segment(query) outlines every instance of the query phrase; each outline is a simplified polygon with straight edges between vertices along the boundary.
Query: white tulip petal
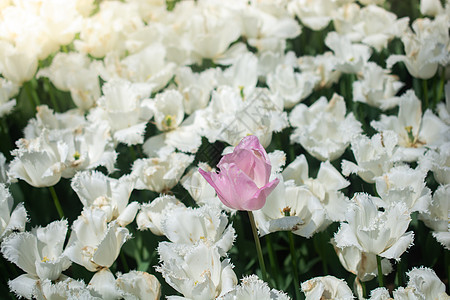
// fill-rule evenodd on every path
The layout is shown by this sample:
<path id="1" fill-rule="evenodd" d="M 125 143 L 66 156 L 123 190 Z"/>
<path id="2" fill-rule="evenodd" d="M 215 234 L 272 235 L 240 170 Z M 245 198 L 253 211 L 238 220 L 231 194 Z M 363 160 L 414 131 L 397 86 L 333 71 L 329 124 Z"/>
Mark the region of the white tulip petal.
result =
<path id="1" fill-rule="evenodd" d="M 4 240 L 1 245 L 1 251 L 5 258 L 14 263 L 20 268 L 29 274 L 36 275 L 36 271 L 35 262 L 41 260 L 37 248 L 37 241 L 36 236 L 28 232 L 24 232 L 22 233 L 14 233 Z"/>
<path id="2" fill-rule="evenodd" d="M 116 284 L 114 276 L 108 268 L 103 268 L 94 274 L 89 283 L 92 288 L 102 296 L 102 299 L 120 299 L 120 291 L 116 288 Z"/>
<path id="3" fill-rule="evenodd" d="M 120 291 L 122 297 L 127 300 L 142 299 L 156 300 L 160 298 L 161 290 L 161 286 L 159 282 L 155 276 L 145 272 L 139 271 L 130 271 L 130 272 L 123 274 L 118 275 L 116 282 L 116 286 Z"/>
<path id="4" fill-rule="evenodd" d="M 122 246 L 125 242 L 130 236 L 128 229 L 123 227 L 119 227 L 117 223 L 114 222 L 109 224 L 106 234 L 100 243 L 97 249 L 92 257 L 93 262 L 100 266 L 106 267 L 110 267 L 114 262 L 118 256 L 120 252 Z"/>
<path id="5" fill-rule="evenodd" d="M 8 281 L 8 285 L 11 291 L 12 291 L 19 297 L 23 297 L 29 299 L 31 299 L 37 284 L 38 284 L 38 278 L 32 275 L 28 274 L 23 274 L 12 280 Z"/>

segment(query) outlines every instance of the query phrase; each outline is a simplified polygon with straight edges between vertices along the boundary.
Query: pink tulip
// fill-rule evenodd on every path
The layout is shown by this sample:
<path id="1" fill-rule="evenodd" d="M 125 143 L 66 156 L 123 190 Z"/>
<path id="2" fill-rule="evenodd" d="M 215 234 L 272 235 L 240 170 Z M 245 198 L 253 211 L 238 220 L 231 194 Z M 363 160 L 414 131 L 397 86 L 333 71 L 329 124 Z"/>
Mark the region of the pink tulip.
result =
<path id="1" fill-rule="evenodd" d="M 266 199 L 279 182 L 279 180 L 275 179 L 269 182 L 271 171 L 271 165 L 266 152 L 256 136 L 247 136 L 236 146 L 233 152 L 222 157 L 217 166 L 220 170 L 220 173 L 211 172 L 207 172 L 201 169 L 198 170 L 202 175 L 215 190 L 221 201 L 228 207 L 238 210 L 251 211 L 260 209 L 265 205 Z"/>

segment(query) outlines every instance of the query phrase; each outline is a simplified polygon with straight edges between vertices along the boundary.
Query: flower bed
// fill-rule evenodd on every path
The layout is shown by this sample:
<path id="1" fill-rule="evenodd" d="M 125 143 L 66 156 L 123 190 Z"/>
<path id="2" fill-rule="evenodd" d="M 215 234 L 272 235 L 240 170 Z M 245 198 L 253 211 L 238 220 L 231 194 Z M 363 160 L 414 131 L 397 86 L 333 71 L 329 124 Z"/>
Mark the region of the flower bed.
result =
<path id="1" fill-rule="evenodd" d="M 450 88 L 448 69 L 450 58 L 450 3 L 437 0 L 388 1 L 380 0 L 144 1 L 0 0 L 0 247 L 2 255 L 0 293 L 5 296 L 44 299 L 216 299 L 444 299 L 448 298 L 450 231 Z"/>

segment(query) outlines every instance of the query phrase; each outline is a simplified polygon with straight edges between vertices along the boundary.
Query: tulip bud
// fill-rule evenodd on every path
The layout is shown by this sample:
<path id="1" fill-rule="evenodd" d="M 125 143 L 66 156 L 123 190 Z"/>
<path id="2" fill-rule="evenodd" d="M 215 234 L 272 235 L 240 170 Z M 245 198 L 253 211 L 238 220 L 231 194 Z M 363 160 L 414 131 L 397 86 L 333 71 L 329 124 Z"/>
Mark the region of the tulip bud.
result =
<path id="1" fill-rule="evenodd" d="M 269 181 L 271 172 L 271 165 L 267 154 L 256 136 L 247 136 L 236 146 L 233 152 L 222 157 L 217 166 L 220 171 L 219 173 L 211 172 L 207 172 L 201 169 L 198 170 L 208 182 L 215 190 L 220 200 L 228 207 L 239 210 L 251 211 L 261 209 L 264 205 L 267 197 L 278 184 L 279 178 Z"/>

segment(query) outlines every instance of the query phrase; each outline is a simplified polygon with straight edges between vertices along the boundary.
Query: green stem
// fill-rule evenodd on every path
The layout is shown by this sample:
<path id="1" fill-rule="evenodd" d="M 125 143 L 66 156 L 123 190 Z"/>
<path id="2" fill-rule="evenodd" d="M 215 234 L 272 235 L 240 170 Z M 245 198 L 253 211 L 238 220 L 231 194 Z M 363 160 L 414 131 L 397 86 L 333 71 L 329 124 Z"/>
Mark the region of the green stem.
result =
<path id="1" fill-rule="evenodd" d="M 294 285 L 295 289 L 296 299 L 300 299 L 300 295 L 299 276 L 297 266 L 298 266 L 296 253 L 295 250 L 295 246 L 294 242 L 293 233 L 290 231 L 288 231 L 289 240 L 292 262 L 294 277 Z"/>
<path id="2" fill-rule="evenodd" d="M 30 102 L 32 107 L 35 109 L 36 107 L 40 105 L 39 99 L 35 99 L 33 91 L 34 91 L 30 81 L 29 82 L 25 82 L 23 85 L 23 89 L 24 88 Z"/>
<path id="3" fill-rule="evenodd" d="M 120 253 L 120 257 L 124 270 L 125 273 L 128 273 L 129 271 L 129 267 L 124 254 L 122 250 Z"/>
<path id="4" fill-rule="evenodd" d="M 51 102 L 52 102 L 53 108 L 56 112 L 61 112 L 61 111 L 59 107 L 58 103 L 55 97 L 53 90 L 53 88 L 48 78 L 47 79 L 46 77 L 44 82 L 47 90 L 48 95 L 49 94 Z"/>
<path id="5" fill-rule="evenodd" d="M 54 204 L 58 212 L 60 218 L 63 219 L 64 217 L 64 213 L 62 209 L 62 207 L 60 203 L 55 190 L 53 186 L 50 186 L 49 189 L 54 202 Z"/>
<path id="6" fill-rule="evenodd" d="M 381 262 L 381 257 L 378 255 L 376 255 L 377 262 L 378 274 L 378 279 L 379 287 L 384 287 L 383 276 Z"/>
<path id="7" fill-rule="evenodd" d="M 323 272 L 324 276 L 328 274 L 328 269 L 326 257 L 323 252 L 322 250 L 323 248 L 322 247 L 324 243 L 322 243 L 322 238 L 321 234 L 323 233 L 318 233 L 313 236 L 313 241 L 314 247 L 321 260 Z"/>
<path id="8" fill-rule="evenodd" d="M 137 156 L 135 151 L 133 147 L 134 146 L 130 146 L 129 148 L 132 160 L 135 161 L 137 158 Z"/>
<path id="9" fill-rule="evenodd" d="M 397 264 L 396 279 L 395 277 L 396 282 L 395 283 L 397 287 L 403 285 L 403 280 L 402 275 L 403 277 L 402 265 L 402 261 L 404 260 L 402 260 Z"/>
<path id="10" fill-rule="evenodd" d="M 445 78 L 445 69 L 443 68 L 442 74 L 441 74 L 439 83 L 438 87 L 437 96 L 435 100 L 434 107 L 433 107 L 434 109 L 441 100 L 442 95 L 444 90 Z"/>
<path id="11" fill-rule="evenodd" d="M 362 295 L 365 300 L 367 293 L 365 282 L 359 281 L 361 282 L 359 282 L 362 288 L 363 295 Z"/>
<path id="12" fill-rule="evenodd" d="M 425 109 L 429 108 L 428 91 L 428 89 L 427 80 L 423 79 L 425 80 L 422 80 L 423 89 L 423 93 L 425 104 Z"/>
<path id="13" fill-rule="evenodd" d="M 266 242 L 269 258 L 270 263 L 271 277 L 274 278 L 275 286 L 276 287 L 280 286 L 279 285 L 278 264 L 276 263 L 275 254 L 272 243 L 271 235 L 269 234 L 265 236 Z"/>
<path id="14" fill-rule="evenodd" d="M 61 48 L 62 52 L 67 53 L 69 52 L 67 46 L 68 45 L 62 45 Z"/>
<path id="15" fill-rule="evenodd" d="M 248 213 L 251 225 L 253 235 L 256 247 L 259 263 L 262 273 L 263 279 L 266 283 L 267 281 L 267 276 L 261 247 L 260 242 L 258 235 L 254 218 L 252 211 L 248 211 Z"/>

